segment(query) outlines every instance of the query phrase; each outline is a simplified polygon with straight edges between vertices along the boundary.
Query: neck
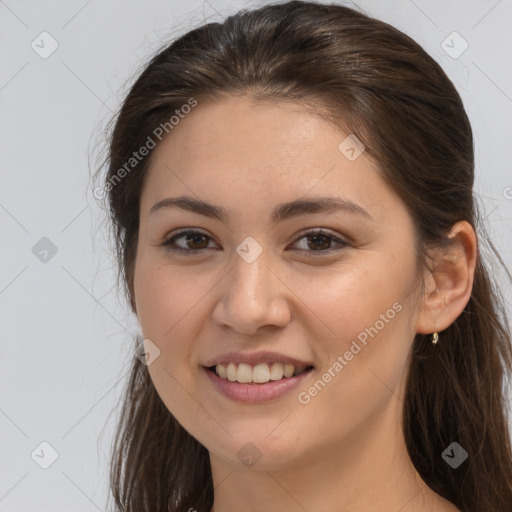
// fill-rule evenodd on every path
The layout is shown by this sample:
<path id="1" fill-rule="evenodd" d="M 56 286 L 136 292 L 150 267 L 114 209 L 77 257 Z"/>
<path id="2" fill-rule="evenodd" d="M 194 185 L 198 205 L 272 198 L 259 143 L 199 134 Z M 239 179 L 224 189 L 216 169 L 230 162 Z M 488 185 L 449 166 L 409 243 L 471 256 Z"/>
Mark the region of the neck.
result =
<path id="1" fill-rule="evenodd" d="M 386 512 L 394 510 L 405 512 L 456 511 L 456 507 L 436 494 L 422 480 L 412 464 L 408 455 L 401 426 L 400 400 L 394 394 L 386 408 L 333 448 L 332 444 L 317 449 L 314 454 L 309 452 L 294 460 L 292 465 L 269 470 L 258 469 L 258 463 L 250 468 L 235 466 L 210 454 L 215 494 L 212 512 L 229 512 L 239 510 L 250 512 L 265 512 L 269 510 L 279 510 L 283 512 L 309 511 L 324 512 L 340 511 L 347 512 Z"/>

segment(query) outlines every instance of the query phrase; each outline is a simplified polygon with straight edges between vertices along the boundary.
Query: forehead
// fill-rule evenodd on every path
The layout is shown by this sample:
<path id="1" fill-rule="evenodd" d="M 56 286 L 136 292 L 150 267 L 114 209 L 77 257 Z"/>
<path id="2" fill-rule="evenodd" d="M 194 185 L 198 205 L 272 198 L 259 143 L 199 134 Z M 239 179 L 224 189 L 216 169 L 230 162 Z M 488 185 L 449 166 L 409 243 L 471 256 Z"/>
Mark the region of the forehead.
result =
<path id="1" fill-rule="evenodd" d="M 160 154 L 179 147 L 181 157 L 196 158 L 211 157 L 211 151 L 215 148 L 215 153 L 222 156 L 237 155 L 249 159 L 254 151 L 258 151 L 258 157 L 263 163 L 278 158 L 289 160 L 308 154 L 311 159 L 317 153 L 337 144 L 343 133 L 330 126 L 312 107 L 290 102 L 258 102 L 244 96 L 235 96 L 211 103 L 199 104 L 186 116 L 180 122 L 155 150 L 157 161 Z M 323 144 L 319 145 L 320 139 L 323 139 Z"/>
<path id="2" fill-rule="evenodd" d="M 308 195 L 348 195 L 355 201 L 368 203 L 385 202 L 387 193 L 392 200 L 392 194 L 379 175 L 376 163 L 363 151 L 357 159 L 350 160 L 340 149 L 348 135 L 330 124 L 319 114 L 301 104 L 288 102 L 256 102 L 245 97 L 231 97 L 218 102 L 199 104 L 179 122 L 154 150 L 143 193 L 141 206 L 146 210 L 167 195 L 192 194 L 201 199 L 221 204 L 231 203 L 246 204 L 280 202 Z M 378 214 L 376 203 L 373 209 Z"/>

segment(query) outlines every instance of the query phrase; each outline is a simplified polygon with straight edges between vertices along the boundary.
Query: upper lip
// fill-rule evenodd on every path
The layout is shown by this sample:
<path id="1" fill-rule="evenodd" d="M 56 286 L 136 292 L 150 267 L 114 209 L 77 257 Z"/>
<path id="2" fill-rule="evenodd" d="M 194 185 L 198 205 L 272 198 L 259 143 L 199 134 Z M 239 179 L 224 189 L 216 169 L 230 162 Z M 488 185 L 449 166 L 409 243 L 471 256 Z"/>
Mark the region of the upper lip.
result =
<path id="1" fill-rule="evenodd" d="M 276 352 L 266 351 L 262 351 L 258 352 L 231 352 L 220 355 L 211 359 L 204 364 L 205 367 L 211 367 L 219 364 L 223 364 L 225 365 L 231 362 L 236 364 L 243 363 L 248 364 L 252 366 L 263 363 L 277 363 L 288 364 L 296 366 L 314 366 L 309 362 L 308 362 Z"/>

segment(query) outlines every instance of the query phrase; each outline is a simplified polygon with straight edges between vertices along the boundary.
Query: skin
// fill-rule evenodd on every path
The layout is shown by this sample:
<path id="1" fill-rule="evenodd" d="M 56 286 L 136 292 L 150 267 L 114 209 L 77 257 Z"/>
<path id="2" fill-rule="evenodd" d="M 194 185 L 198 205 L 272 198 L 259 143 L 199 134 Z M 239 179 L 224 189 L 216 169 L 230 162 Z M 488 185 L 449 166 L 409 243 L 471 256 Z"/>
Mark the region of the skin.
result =
<path id="1" fill-rule="evenodd" d="M 382 512 L 445 511 L 459 510 L 427 487 L 413 467 L 406 451 L 401 425 L 405 373 L 409 351 L 415 334 L 441 332 L 459 316 L 470 298 L 476 258 L 476 236 L 468 222 L 455 224 L 448 249 L 431 254 L 436 259 L 436 274 L 425 272 L 425 294 L 421 295 L 417 278 L 412 219 L 401 200 L 380 178 L 377 165 L 365 151 L 352 162 L 337 149 L 347 135 L 299 103 L 256 103 L 244 96 L 230 96 L 217 103 L 200 104 L 153 150 L 151 165 L 141 194 L 140 227 L 134 279 L 136 312 L 144 336 L 158 346 L 161 355 L 147 368 L 161 399 L 185 429 L 209 450 L 215 493 L 213 512 L 250 511 Z M 300 387 L 276 400 L 259 405 L 232 401 L 219 393 L 205 375 L 202 366 L 209 358 L 231 351 L 253 351 L 272 350 L 312 362 L 314 370 Z M 274 224 L 269 214 L 278 203 L 314 196 L 343 197 L 361 205 L 373 219 L 344 211 L 303 215 Z M 371 326 L 397 302 L 403 307 L 307 405 L 299 402 L 297 394 L 311 387 L 365 329 Z M 230 214 L 226 222 L 175 208 L 162 208 L 149 215 L 150 208 L 160 200 L 185 194 L 226 208 Z M 192 251 L 187 255 L 177 254 L 160 245 L 180 228 L 195 228 L 206 234 L 208 238 L 188 242 L 184 236 L 175 243 Z M 254 238 L 264 251 L 249 265 L 235 250 L 248 235 Z M 349 243 L 338 251 L 335 240 L 305 238 L 301 230 L 321 228 Z M 236 454 L 250 441 L 262 456 L 252 468 L 243 464 Z"/>

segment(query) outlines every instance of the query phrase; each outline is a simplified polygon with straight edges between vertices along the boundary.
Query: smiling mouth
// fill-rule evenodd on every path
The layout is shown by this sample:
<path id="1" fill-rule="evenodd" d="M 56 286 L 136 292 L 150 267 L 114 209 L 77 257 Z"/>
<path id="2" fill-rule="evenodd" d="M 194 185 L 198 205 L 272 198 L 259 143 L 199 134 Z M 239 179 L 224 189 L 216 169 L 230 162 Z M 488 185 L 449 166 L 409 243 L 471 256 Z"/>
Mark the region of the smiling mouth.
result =
<path id="1" fill-rule="evenodd" d="M 313 366 L 296 366 L 289 364 L 276 363 L 251 365 L 243 363 L 238 364 L 233 362 L 226 364 L 218 364 L 205 369 L 217 374 L 222 379 L 233 382 L 252 384 L 264 384 L 273 381 L 285 380 L 302 374 L 313 369 Z"/>

